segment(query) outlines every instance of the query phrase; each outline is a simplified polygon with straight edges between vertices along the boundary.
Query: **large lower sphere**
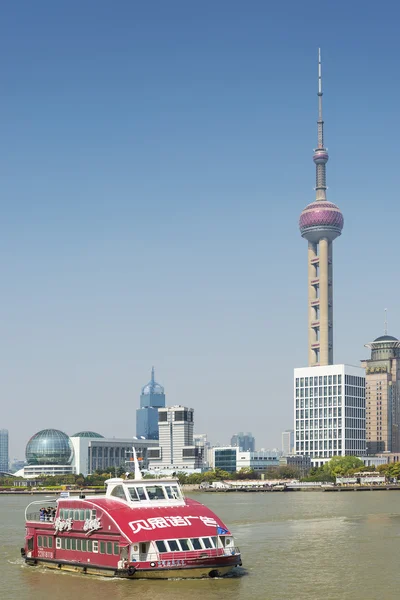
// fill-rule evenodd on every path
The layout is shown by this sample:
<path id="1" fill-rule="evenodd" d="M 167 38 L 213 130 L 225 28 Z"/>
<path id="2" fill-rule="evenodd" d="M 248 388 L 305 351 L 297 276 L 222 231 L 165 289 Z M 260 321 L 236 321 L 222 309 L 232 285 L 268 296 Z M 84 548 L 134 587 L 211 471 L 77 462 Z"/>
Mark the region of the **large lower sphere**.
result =
<path id="1" fill-rule="evenodd" d="M 31 437 L 26 447 L 26 460 L 29 465 L 62 465 L 71 464 L 73 457 L 73 447 L 68 435 L 59 430 L 53 429 L 48 429 L 40 431 Z"/>
<path id="2" fill-rule="evenodd" d="M 325 237 L 332 240 L 341 234 L 343 228 L 344 222 L 343 216 L 339 208 L 335 204 L 325 201 L 314 201 L 305 208 L 301 214 L 299 222 L 300 231 L 302 236 L 311 241 L 315 241 L 320 238 Z"/>

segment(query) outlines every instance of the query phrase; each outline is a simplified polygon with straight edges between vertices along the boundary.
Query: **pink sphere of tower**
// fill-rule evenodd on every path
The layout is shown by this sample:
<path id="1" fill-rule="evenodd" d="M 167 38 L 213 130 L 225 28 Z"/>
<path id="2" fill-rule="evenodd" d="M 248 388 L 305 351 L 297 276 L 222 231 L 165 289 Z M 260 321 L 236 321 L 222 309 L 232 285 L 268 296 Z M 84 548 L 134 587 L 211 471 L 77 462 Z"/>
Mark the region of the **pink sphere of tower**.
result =
<path id="1" fill-rule="evenodd" d="M 344 223 L 344 218 L 339 208 L 334 204 L 326 200 L 315 201 L 310 204 L 302 211 L 299 222 L 299 226 L 302 237 L 310 241 L 315 242 L 322 238 L 326 238 L 331 241 L 340 235 L 342 231 Z"/>

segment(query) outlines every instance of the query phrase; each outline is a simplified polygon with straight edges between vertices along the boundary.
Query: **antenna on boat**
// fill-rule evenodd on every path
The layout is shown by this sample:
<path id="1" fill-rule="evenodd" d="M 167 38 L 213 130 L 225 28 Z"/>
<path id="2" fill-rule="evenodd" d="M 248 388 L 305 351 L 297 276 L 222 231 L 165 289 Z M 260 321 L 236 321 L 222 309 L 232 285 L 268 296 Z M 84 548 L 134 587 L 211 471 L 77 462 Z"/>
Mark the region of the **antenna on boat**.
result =
<path id="1" fill-rule="evenodd" d="M 142 474 L 140 470 L 135 447 L 133 444 L 132 449 L 134 465 L 134 479 L 137 480 L 142 480 Z"/>

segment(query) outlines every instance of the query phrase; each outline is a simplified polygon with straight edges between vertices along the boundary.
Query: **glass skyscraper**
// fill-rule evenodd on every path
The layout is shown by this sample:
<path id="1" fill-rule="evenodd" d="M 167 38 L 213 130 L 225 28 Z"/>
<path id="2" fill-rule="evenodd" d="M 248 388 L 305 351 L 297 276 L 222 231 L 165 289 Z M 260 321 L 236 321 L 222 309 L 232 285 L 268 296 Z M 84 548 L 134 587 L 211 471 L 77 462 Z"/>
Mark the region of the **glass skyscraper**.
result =
<path id="1" fill-rule="evenodd" d="M 1 429 L 0 432 L 0 472 L 8 472 L 9 468 L 9 450 L 8 429 Z"/>
<path id="2" fill-rule="evenodd" d="M 140 400 L 140 407 L 136 412 L 136 436 L 152 440 L 152 439 L 156 440 L 159 438 L 158 419 L 158 408 L 165 408 L 165 397 L 164 388 L 154 380 L 154 368 L 153 366 L 151 373 L 151 380 L 142 389 Z"/>

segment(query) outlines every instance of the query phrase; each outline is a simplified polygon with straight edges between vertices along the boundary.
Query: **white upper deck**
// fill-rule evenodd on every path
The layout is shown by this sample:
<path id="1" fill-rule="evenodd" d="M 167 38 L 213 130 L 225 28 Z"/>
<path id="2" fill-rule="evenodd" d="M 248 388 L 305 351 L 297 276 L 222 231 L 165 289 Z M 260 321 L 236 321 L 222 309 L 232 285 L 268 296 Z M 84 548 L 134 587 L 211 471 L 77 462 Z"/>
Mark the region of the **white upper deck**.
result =
<path id="1" fill-rule="evenodd" d="M 123 501 L 132 507 L 183 506 L 185 502 L 178 480 L 174 479 L 136 479 L 132 480 L 119 478 L 113 478 L 105 481 L 107 486 L 106 493 L 106 497 Z"/>

